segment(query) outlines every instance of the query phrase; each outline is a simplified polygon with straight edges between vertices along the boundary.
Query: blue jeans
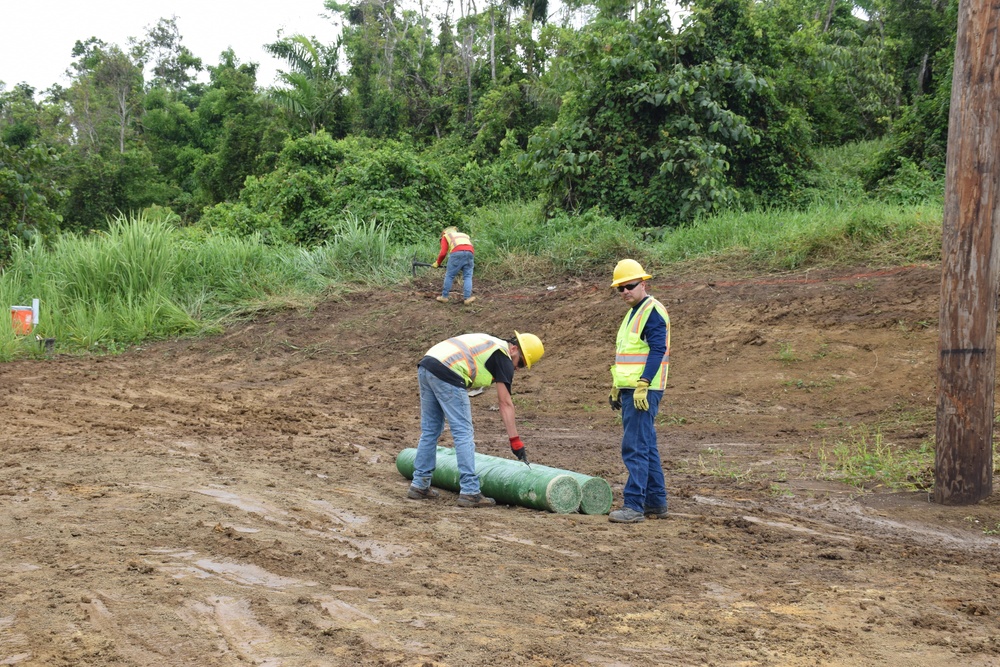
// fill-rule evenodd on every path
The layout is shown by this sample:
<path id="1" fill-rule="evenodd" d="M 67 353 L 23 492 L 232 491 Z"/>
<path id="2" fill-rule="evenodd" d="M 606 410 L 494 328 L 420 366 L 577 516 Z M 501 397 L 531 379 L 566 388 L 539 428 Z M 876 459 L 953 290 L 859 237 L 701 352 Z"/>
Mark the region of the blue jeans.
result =
<path id="1" fill-rule="evenodd" d="M 450 254 L 446 268 L 442 294 L 443 297 L 448 298 L 451 290 L 453 282 L 459 272 L 463 273 L 463 299 L 467 299 L 471 297 L 473 288 L 474 258 L 474 253 L 467 251 L 455 251 Z"/>
<path id="2" fill-rule="evenodd" d="M 444 382 L 422 367 L 418 367 L 418 378 L 421 413 L 421 434 L 414 461 L 413 486 L 425 490 L 431 485 L 432 475 L 436 467 L 437 444 L 447 420 L 453 439 L 460 479 L 460 493 L 472 495 L 480 493 L 480 480 L 475 471 L 475 449 L 470 400 L 466 389 Z"/>
<path id="3" fill-rule="evenodd" d="M 624 430 L 621 449 L 623 462 L 629 474 L 623 492 L 625 506 L 638 511 L 667 509 L 667 494 L 661 460 L 658 450 L 655 427 L 655 419 L 663 392 L 651 390 L 647 393 L 649 408 L 646 412 L 635 409 L 633 398 L 634 390 L 623 388 L 620 395 L 622 403 L 622 418 Z"/>

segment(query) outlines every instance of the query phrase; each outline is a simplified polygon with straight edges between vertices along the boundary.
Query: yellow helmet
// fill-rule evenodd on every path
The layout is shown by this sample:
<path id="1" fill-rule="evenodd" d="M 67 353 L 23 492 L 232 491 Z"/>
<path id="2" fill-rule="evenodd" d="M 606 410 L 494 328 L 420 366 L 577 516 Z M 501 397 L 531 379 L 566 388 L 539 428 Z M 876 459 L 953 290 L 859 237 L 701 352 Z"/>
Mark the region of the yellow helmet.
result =
<path id="1" fill-rule="evenodd" d="M 535 335 L 528 333 L 521 334 L 515 330 L 515 335 L 517 343 L 525 362 L 526 367 L 530 369 L 533 364 L 540 360 L 544 353 L 544 348 L 541 340 Z"/>
<path id="2" fill-rule="evenodd" d="M 616 287 L 633 281 L 650 279 L 652 276 L 646 273 L 642 266 L 636 261 L 632 259 L 624 259 L 619 261 L 614 270 L 611 287 Z"/>
<path id="3" fill-rule="evenodd" d="M 449 232 L 456 233 L 460 230 L 455 226 L 450 226 L 448 227 L 447 227 L 443 230 L 442 235 L 449 233 Z"/>

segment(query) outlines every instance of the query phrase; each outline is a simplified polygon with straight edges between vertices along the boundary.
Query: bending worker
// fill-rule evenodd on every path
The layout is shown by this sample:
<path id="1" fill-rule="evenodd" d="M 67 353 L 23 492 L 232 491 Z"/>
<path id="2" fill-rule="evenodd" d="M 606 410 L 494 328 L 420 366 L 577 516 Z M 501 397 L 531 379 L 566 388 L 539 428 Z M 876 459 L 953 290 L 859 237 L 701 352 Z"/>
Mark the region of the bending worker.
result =
<path id="1" fill-rule="evenodd" d="M 468 305 L 475 301 L 476 297 L 472 295 L 474 266 L 474 251 L 470 236 L 459 231 L 454 225 L 444 229 L 441 237 L 439 254 L 432 266 L 438 269 L 447 254 L 448 258 L 442 293 L 436 300 L 443 303 L 448 303 L 453 282 L 459 272 L 463 273 L 463 304 Z"/>
<path id="2" fill-rule="evenodd" d="M 407 497 L 416 500 L 439 497 L 439 492 L 431 487 L 432 475 L 436 467 L 437 445 L 446 419 L 452 435 L 460 478 L 460 493 L 457 503 L 460 507 L 481 507 L 495 505 L 495 500 L 481 494 L 479 478 L 475 471 L 475 447 L 470 400 L 467 390 L 495 384 L 501 418 L 509 439 L 512 452 L 521 461 L 528 463 L 526 448 L 517 431 L 511 386 L 516 368 L 531 368 L 544 354 L 543 344 L 536 335 L 514 331 L 514 338 L 504 340 L 482 333 L 465 334 L 450 338 L 430 348 L 418 364 L 418 378 L 421 414 L 421 434 L 414 461 L 414 473 Z"/>
<path id="3" fill-rule="evenodd" d="M 617 333 L 615 364 L 612 368 L 613 384 L 609 399 L 612 409 L 622 411 L 623 435 L 621 447 L 622 458 L 629 475 L 623 491 L 623 508 L 610 512 L 609 521 L 620 523 L 636 523 L 648 518 L 667 518 L 667 494 L 655 428 L 655 418 L 667 381 L 669 361 L 670 335 L 669 316 L 664 306 L 646 292 L 646 280 L 651 278 L 636 260 L 624 259 L 619 262 L 614 270 L 612 287 L 616 288 L 629 308 Z"/>

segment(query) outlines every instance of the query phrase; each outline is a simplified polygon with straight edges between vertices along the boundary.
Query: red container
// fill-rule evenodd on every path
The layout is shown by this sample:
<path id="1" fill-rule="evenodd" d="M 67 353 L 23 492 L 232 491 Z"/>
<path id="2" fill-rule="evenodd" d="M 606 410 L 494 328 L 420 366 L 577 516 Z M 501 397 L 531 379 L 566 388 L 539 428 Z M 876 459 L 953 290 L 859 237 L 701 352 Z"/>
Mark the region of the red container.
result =
<path id="1" fill-rule="evenodd" d="M 33 311 L 31 307 L 25 306 L 11 306 L 12 326 L 15 334 L 20 335 L 25 335 L 30 334 L 33 328 Z"/>

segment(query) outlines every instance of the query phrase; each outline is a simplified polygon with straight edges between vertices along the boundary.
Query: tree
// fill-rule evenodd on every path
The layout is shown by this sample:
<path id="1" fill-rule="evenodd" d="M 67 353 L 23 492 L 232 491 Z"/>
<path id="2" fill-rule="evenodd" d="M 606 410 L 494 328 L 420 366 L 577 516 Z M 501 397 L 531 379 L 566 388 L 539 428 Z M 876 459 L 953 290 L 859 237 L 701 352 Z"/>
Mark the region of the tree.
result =
<path id="1" fill-rule="evenodd" d="M 104 88 L 112 101 L 112 112 L 116 121 L 119 152 L 124 153 L 127 133 L 131 130 L 139 103 L 139 94 L 142 84 L 141 69 L 125 54 L 116 48 L 112 48 L 94 72 L 94 81 L 96 85 Z"/>
<path id="2" fill-rule="evenodd" d="M 324 46 L 315 39 L 300 35 L 295 35 L 264 46 L 266 51 L 290 64 L 291 71 L 278 71 L 278 78 L 289 87 L 270 90 L 271 98 L 298 118 L 305 121 L 312 135 L 320 129 L 325 129 L 335 137 L 345 136 L 350 126 L 344 98 L 344 86 L 339 70 L 339 42 L 331 46 Z"/>
<path id="3" fill-rule="evenodd" d="M 0 139 L 0 231 L 5 241 L 11 236 L 28 240 L 39 234 L 43 236 L 56 232 L 62 219 L 58 210 L 67 193 L 53 177 L 53 163 L 59 158 L 53 149 L 35 144 L 24 146 L 11 146 Z M 7 243 L 3 243 L 0 260 L 6 259 Z"/>
<path id="4" fill-rule="evenodd" d="M 201 193 L 198 198 L 203 205 L 236 200 L 248 176 L 265 173 L 271 169 L 287 133 L 280 125 L 272 103 L 258 93 L 256 85 L 256 65 L 239 61 L 231 48 L 221 54 L 219 66 L 209 67 L 211 83 L 195 109 L 205 155 L 197 169 L 196 176 Z"/>
<path id="5" fill-rule="evenodd" d="M 133 42 L 134 52 L 141 63 L 153 63 L 152 76 L 148 85 L 153 88 L 160 87 L 178 93 L 194 82 L 198 72 L 203 71 L 202 60 L 194 56 L 187 47 L 182 44 L 182 38 L 177 25 L 177 17 L 173 15 L 170 19 L 162 18 L 153 26 L 147 26 L 145 39 Z"/>
<path id="6" fill-rule="evenodd" d="M 126 151 L 126 141 L 132 131 L 142 90 L 142 68 L 119 48 L 113 45 L 108 45 L 95 37 L 83 42 L 77 41 L 72 54 L 77 60 L 70 69 L 76 78 L 68 91 L 67 99 L 72 109 L 70 121 L 74 126 L 84 150 L 99 150 L 113 142 L 121 154 Z"/>
<path id="7" fill-rule="evenodd" d="M 922 84 L 927 93 L 914 96 L 909 104 L 903 107 L 900 117 L 894 122 L 890 145 L 866 173 L 866 188 L 876 190 L 883 184 L 891 180 L 898 171 L 908 165 L 914 165 L 929 179 L 942 178 L 944 174 L 949 127 L 950 107 L 953 83 L 952 70 L 955 60 L 955 41 L 958 5 L 957 0 L 949 0 L 941 6 L 941 19 L 950 29 L 948 36 L 930 57 L 931 62 L 927 72 L 931 79 Z"/>
<path id="8" fill-rule="evenodd" d="M 521 163 L 541 181 L 551 208 L 575 210 L 598 206 L 610 213 L 645 226 L 670 226 L 731 204 L 741 190 L 777 196 L 790 188 L 795 172 L 803 165 L 807 137 L 796 114 L 779 103 L 769 82 L 744 62 L 766 50 L 759 39 L 731 27 L 746 20 L 747 3 L 737 0 L 719 0 L 695 16 L 686 29 L 674 34 L 667 11 L 659 5 L 640 11 L 634 22 L 610 11 L 583 29 L 573 48 L 552 65 L 568 81 L 557 121 L 550 126 L 539 128 L 531 138 Z"/>

